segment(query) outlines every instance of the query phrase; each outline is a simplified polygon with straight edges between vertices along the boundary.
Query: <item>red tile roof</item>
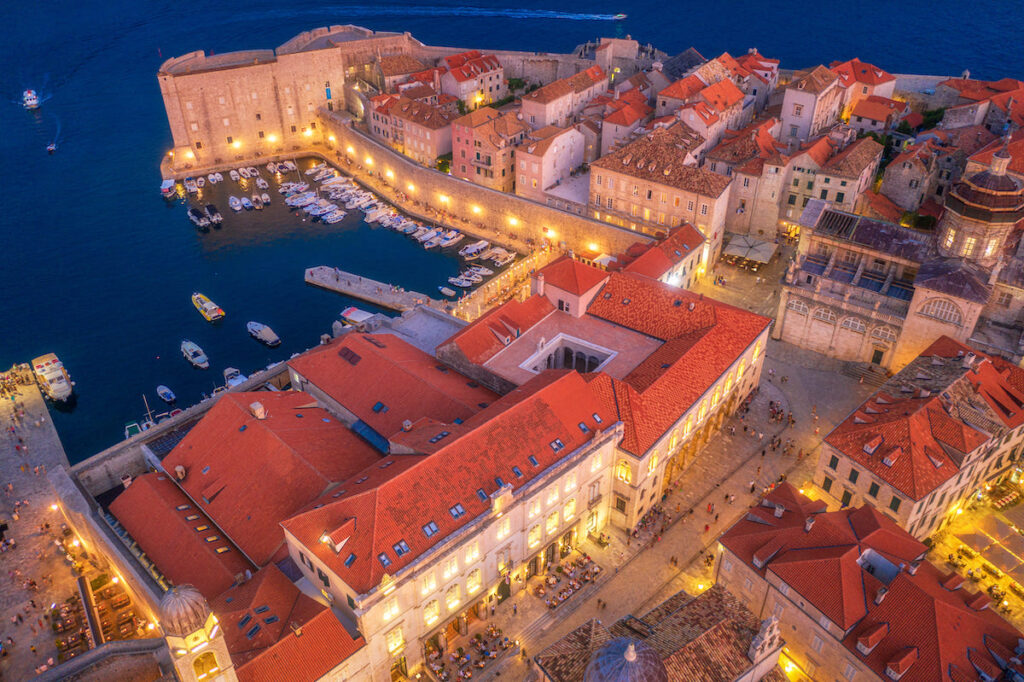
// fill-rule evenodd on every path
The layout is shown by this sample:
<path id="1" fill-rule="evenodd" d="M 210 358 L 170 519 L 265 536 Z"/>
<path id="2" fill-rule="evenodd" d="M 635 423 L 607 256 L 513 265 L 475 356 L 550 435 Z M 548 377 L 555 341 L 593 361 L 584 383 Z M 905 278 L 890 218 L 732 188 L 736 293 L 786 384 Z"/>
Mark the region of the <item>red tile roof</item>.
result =
<path id="1" fill-rule="evenodd" d="M 451 74 L 457 81 L 462 82 L 476 78 L 480 75 L 501 69 L 501 64 L 494 54 L 482 55 L 477 49 L 449 56 L 443 59 Z"/>
<path id="2" fill-rule="evenodd" d="M 349 333 L 289 361 L 289 367 L 308 380 L 384 438 L 400 430 L 404 421 L 429 417 L 449 424 L 458 418 L 464 420 L 498 398 L 496 394 L 475 384 L 471 379 L 438 363 L 436 359 L 394 335 Z"/>
<path id="3" fill-rule="evenodd" d="M 884 147 L 871 137 L 867 136 L 857 140 L 849 145 L 846 149 L 830 159 L 824 164 L 822 172 L 828 175 L 856 179 L 869 167 L 877 165 L 881 157 Z"/>
<path id="4" fill-rule="evenodd" d="M 895 77 L 891 74 L 870 64 L 856 58 L 843 62 L 833 62 L 830 66 L 831 70 L 837 74 L 843 87 L 849 87 L 855 83 L 860 83 L 875 86 L 894 81 Z"/>
<path id="5" fill-rule="evenodd" d="M 658 94 L 659 98 L 667 98 L 685 101 L 695 96 L 707 86 L 696 74 L 692 74 L 669 85 Z"/>
<path id="6" fill-rule="evenodd" d="M 231 588 L 210 603 L 211 609 L 218 618 L 240 682 L 270 682 L 282 679 L 283 674 L 290 680 L 313 681 L 319 679 L 366 644 L 362 637 L 353 638 L 329 609 L 305 595 L 275 566 L 270 565 L 256 573 L 250 581 Z"/>
<path id="7" fill-rule="evenodd" d="M 983 81 L 959 78 L 943 80 L 939 85 L 949 87 L 957 90 L 961 98 L 974 101 L 979 101 L 990 98 L 1001 93 L 1013 91 L 1024 87 L 1024 82 L 1016 79 L 1006 78 L 996 81 Z"/>
<path id="8" fill-rule="evenodd" d="M 390 458 L 394 465 L 373 467 L 359 475 L 369 477 L 362 483 L 344 484 L 346 492 L 337 498 L 326 494 L 317 504 L 324 503 L 286 520 L 283 526 L 359 593 L 364 593 L 380 583 L 385 574 L 393 574 L 490 508 L 490 499 L 480 500 L 478 489 L 487 497 L 498 489 L 497 476 L 515 489 L 524 485 L 561 458 L 591 440 L 598 429 L 615 422 L 615 414 L 606 409 L 589 389 L 584 376 L 569 370 L 550 370 L 517 388 L 462 425 L 444 426 L 449 435 L 442 438 L 443 446 L 432 455 L 401 455 Z M 350 523 L 347 540 L 338 552 L 317 539 Z M 439 530 L 428 538 L 422 529 L 429 521 L 437 524 Z M 411 550 L 399 557 L 393 546 L 403 540 Z M 421 427 L 435 433 L 435 422 L 425 422 L 415 425 L 411 434 Z M 467 513 L 455 519 L 449 510 L 458 503 Z M 390 564 L 385 567 L 377 555 L 385 554 Z M 558 438 L 563 446 L 556 450 L 551 444 Z M 344 563 L 350 554 L 356 555 L 347 567 Z M 582 421 L 588 427 L 586 433 L 577 426 Z M 520 478 L 513 470 L 514 465 L 524 475 Z"/>
<path id="9" fill-rule="evenodd" d="M 872 95 L 857 101 L 852 111 L 852 115 L 875 121 L 882 121 L 888 123 L 898 120 L 907 109 L 906 103 L 875 95 Z"/>
<path id="10" fill-rule="evenodd" d="M 1024 176 L 1024 130 L 1016 130 L 1011 136 L 1008 146 L 1010 157 L 1008 168 L 1009 172 Z M 970 157 L 970 161 L 990 167 L 994 153 L 1003 147 L 1003 139 L 996 139 Z"/>
<path id="11" fill-rule="evenodd" d="M 279 522 L 315 498 L 334 483 L 346 478 L 379 458 L 379 454 L 321 407 L 307 393 L 293 392 L 228 393 L 220 399 L 162 462 L 167 471 L 174 472 L 179 465 L 184 467 L 187 477 L 179 484 L 188 494 L 257 566 L 268 562 L 282 546 L 285 539 L 278 526 Z M 267 411 L 267 419 L 258 419 L 250 412 L 250 403 L 260 402 Z"/>
<path id="12" fill-rule="evenodd" d="M 608 273 L 567 256 L 562 256 L 540 270 L 538 274 L 543 274 L 546 286 L 552 286 L 577 296 L 585 294 L 603 282 L 609 277 Z"/>
<path id="13" fill-rule="evenodd" d="M 955 459 L 948 453 L 949 449 L 966 455 L 987 441 L 989 437 L 948 414 L 940 397 L 898 398 L 880 391 L 864 403 L 826 437 L 825 441 L 859 465 L 912 499 L 919 500 L 959 473 L 963 458 Z"/>
<path id="14" fill-rule="evenodd" d="M 134 479 L 131 485 L 110 504 L 110 511 L 173 585 L 192 584 L 209 600 L 232 585 L 238 575 L 255 568 L 211 522 L 209 518 L 164 474 L 147 473 Z M 205 541 L 210 537 L 218 537 L 216 542 Z M 226 552 L 218 553 L 217 548 L 229 548 Z M 195 530 L 205 526 L 205 531 Z"/>
<path id="15" fill-rule="evenodd" d="M 477 364 L 483 364 L 506 346 L 505 339 L 514 339 L 517 330 L 525 331 L 555 310 L 554 305 L 545 296 L 533 296 L 524 301 L 513 300 L 501 306 L 492 309 L 478 320 L 464 328 L 448 340 L 454 343 L 470 362 Z"/>
<path id="16" fill-rule="evenodd" d="M 741 130 L 726 130 L 722 141 L 707 154 L 707 159 L 723 162 L 735 166 L 737 171 L 751 174 L 760 175 L 765 161 L 784 162 L 784 153 L 787 147 L 773 136 L 772 130 L 779 122 L 774 118 L 769 118 L 752 124 Z"/>
<path id="17" fill-rule="evenodd" d="M 624 267 L 623 271 L 658 279 L 679 263 L 696 252 L 703 244 L 705 239 L 698 229 L 688 223 L 684 223 L 677 227 L 672 229 L 667 237 L 651 245 L 641 245 L 647 248 Z"/>
<path id="18" fill-rule="evenodd" d="M 707 86 L 701 90 L 698 96 L 702 99 L 710 106 L 719 112 L 726 110 L 742 102 L 744 96 L 742 91 L 730 80 L 722 80 Z"/>
<path id="19" fill-rule="evenodd" d="M 904 213 L 904 209 L 893 202 L 886 196 L 869 189 L 863 195 L 867 199 L 870 213 L 881 219 L 889 222 L 898 223 L 901 219 Z"/>

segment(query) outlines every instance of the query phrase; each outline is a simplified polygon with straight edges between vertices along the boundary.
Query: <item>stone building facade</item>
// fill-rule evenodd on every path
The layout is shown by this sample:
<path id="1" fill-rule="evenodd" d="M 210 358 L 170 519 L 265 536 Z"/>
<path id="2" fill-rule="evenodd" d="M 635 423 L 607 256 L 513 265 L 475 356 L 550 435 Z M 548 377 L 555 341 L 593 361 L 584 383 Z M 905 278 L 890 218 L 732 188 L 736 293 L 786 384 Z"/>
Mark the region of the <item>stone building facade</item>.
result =
<path id="1" fill-rule="evenodd" d="M 515 151 L 517 146 L 522 143 L 530 129 L 518 113 L 508 112 L 502 113 L 490 107 L 481 107 L 453 121 L 451 128 L 453 158 L 451 172 L 455 176 L 478 185 L 506 193 L 515 193 Z"/>
<path id="2" fill-rule="evenodd" d="M 797 73 L 786 87 L 784 93 L 781 117 L 782 127 L 781 133 L 783 141 L 806 141 L 822 134 L 838 122 L 844 102 L 846 92 L 835 73 L 820 65 L 811 69 Z"/>

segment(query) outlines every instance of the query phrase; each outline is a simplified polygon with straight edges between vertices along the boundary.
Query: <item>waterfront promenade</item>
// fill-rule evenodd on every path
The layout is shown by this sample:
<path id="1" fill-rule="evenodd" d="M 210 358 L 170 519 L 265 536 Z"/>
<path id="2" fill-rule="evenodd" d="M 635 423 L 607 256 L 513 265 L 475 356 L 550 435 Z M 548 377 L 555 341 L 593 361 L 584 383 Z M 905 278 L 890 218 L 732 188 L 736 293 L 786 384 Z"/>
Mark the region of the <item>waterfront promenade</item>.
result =
<path id="1" fill-rule="evenodd" d="M 309 284 L 330 290 L 350 297 L 369 302 L 382 307 L 403 312 L 421 304 L 449 313 L 454 304 L 432 298 L 424 294 L 385 283 L 327 266 L 309 267 L 305 272 L 305 281 Z"/>
<path id="2" fill-rule="evenodd" d="M 18 384 L 15 395 L 0 398 L 0 423 L 5 433 L 0 440 L 0 484 L 4 492 L 0 502 L 0 519 L 9 526 L 4 538 L 15 541 L 15 546 L 0 554 L 0 633 L 7 656 L 0 660 L 0 678 L 12 680 L 25 680 L 33 677 L 38 666 L 58 661 L 55 637 L 48 615 L 49 605 L 62 602 L 78 591 L 72 566 L 59 547 L 62 515 L 51 507 L 56 500 L 47 478 L 47 471 L 69 466 L 64 450 L 50 418 L 46 403 L 35 383 Z M 25 369 L 19 375 L 28 379 L 31 373 Z M 35 582 L 35 588 L 28 584 L 29 579 Z"/>

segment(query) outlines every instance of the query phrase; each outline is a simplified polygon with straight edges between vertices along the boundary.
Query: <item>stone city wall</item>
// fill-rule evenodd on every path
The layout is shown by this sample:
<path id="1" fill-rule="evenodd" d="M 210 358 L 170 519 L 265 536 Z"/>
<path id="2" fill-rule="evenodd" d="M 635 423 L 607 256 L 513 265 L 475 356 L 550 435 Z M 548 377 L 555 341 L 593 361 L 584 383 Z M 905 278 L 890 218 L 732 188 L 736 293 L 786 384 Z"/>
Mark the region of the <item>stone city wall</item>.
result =
<path id="1" fill-rule="evenodd" d="M 351 127 L 343 118 L 321 109 L 320 118 L 323 134 L 335 137 L 336 142 L 327 144 L 318 152 L 343 170 L 348 169 L 345 158 L 351 158 L 354 164 L 377 175 L 392 172 L 388 182 L 423 205 L 469 221 L 468 232 L 472 232 L 472 223 L 480 223 L 509 235 L 533 239 L 537 245 L 545 240 L 581 255 L 593 257 L 602 253 L 618 254 L 635 242 L 651 240 L 648 236 L 536 203 L 511 194 L 497 192 L 419 165 Z"/>

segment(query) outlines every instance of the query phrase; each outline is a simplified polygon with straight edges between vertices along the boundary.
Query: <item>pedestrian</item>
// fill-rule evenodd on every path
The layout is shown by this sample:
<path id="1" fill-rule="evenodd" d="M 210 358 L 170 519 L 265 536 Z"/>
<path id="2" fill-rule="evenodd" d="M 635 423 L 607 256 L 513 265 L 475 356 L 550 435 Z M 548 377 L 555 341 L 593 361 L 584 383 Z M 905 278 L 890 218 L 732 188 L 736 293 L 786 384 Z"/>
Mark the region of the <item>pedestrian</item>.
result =
<path id="1" fill-rule="evenodd" d="M 37 654 L 36 648 L 34 645 L 30 645 L 30 649 L 34 656 L 35 655 Z"/>
<path id="2" fill-rule="evenodd" d="M 490 608 L 490 614 L 492 618 L 495 614 L 495 605 L 492 604 Z"/>
<path id="3" fill-rule="evenodd" d="M 756 486 L 755 480 L 754 482 L 753 479 L 750 483 L 750 493 L 754 493 Z"/>
<path id="4" fill-rule="evenodd" d="M 703 533 L 707 533 L 710 529 L 710 525 L 709 524 L 705 524 Z"/>
<path id="5" fill-rule="evenodd" d="M 513 603 L 513 614 L 514 616 L 517 615 L 518 608 L 518 604 L 517 603 Z"/>
<path id="6" fill-rule="evenodd" d="M 765 457 L 766 453 L 766 449 L 762 449 L 762 453 L 761 454 L 762 458 Z"/>
<path id="7" fill-rule="evenodd" d="M 716 523 L 719 519 L 719 513 L 716 513 L 715 516 L 715 521 Z"/>

